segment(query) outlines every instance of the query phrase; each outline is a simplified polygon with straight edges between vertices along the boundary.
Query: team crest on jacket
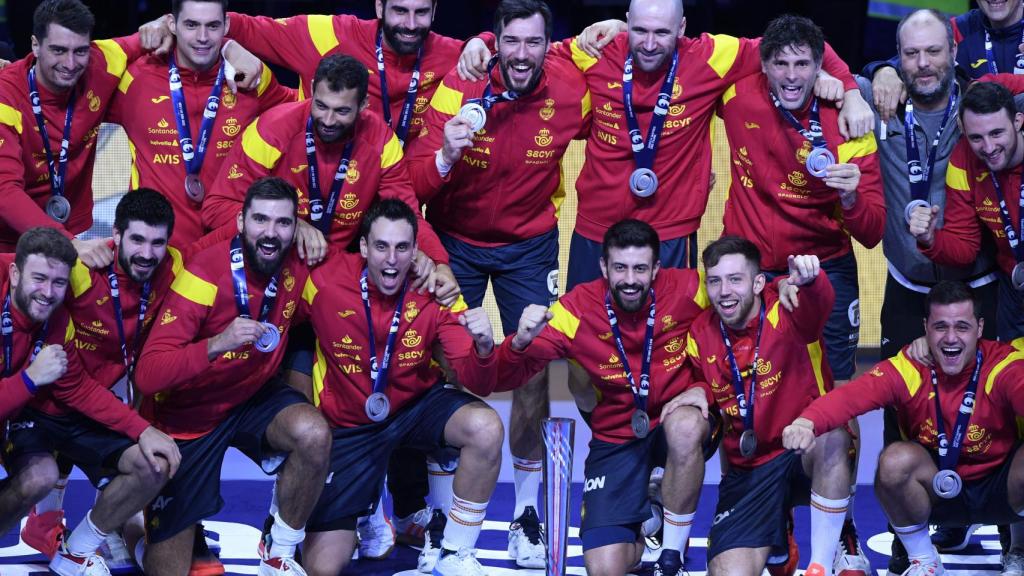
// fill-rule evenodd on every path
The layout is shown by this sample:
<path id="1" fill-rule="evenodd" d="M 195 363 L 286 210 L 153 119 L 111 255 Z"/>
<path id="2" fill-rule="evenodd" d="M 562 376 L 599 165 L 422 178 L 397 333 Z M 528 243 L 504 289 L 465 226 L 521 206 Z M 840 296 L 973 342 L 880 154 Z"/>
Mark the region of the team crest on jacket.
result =
<path id="1" fill-rule="evenodd" d="M 678 99 L 682 92 L 682 88 L 678 81 L 678 77 L 673 80 L 672 99 Z"/>
<path id="2" fill-rule="evenodd" d="M 793 171 L 788 175 L 788 179 L 791 184 L 795 186 L 800 187 L 806 186 L 808 182 L 805 176 L 802 172 L 798 171 Z"/>
<path id="3" fill-rule="evenodd" d="M 555 100 L 549 98 L 544 101 L 545 107 L 539 110 L 539 115 L 543 121 L 549 121 L 555 114 L 555 107 L 554 109 Z"/>
<path id="4" fill-rule="evenodd" d="M 237 103 L 237 96 L 231 91 L 227 85 L 225 85 L 222 91 L 221 101 L 221 105 L 229 109 L 234 107 Z"/>
<path id="5" fill-rule="evenodd" d="M 101 99 L 91 90 L 89 90 L 86 95 L 88 102 L 88 106 L 90 111 L 95 113 L 99 110 L 101 103 Z"/>
<path id="6" fill-rule="evenodd" d="M 358 205 L 359 201 L 358 197 L 354 193 L 349 192 L 344 195 L 340 203 L 341 207 L 345 210 L 352 210 Z"/>
<path id="7" fill-rule="evenodd" d="M 669 111 L 669 115 L 673 117 L 682 115 L 686 109 L 686 104 L 675 104 L 670 106 Z"/>
<path id="8" fill-rule="evenodd" d="M 663 325 L 663 332 L 667 332 L 679 324 L 675 321 L 671 315 L 666 315 L 661 318 Z"/>
<path id="9" fill-rule="evenodd" d="M 429 103 L 429 99 L 421 96 L 416 99 L 414 107 L 414 114 L 423 114 L 427 110 Z"/>
<path id="10" fill-rule="evenodd" d="M 772 369 L 772 365 L 770 361 L 763 358 L 758 358 L 758 364 L 756 369 L 758 376 L 765 376 L 769 374 Z"/>
<path id="11" fill-rule="evenodd" d="M 401 341 L 403 345 L 409 348 L 414 348 L 418 346 L 422 343 L 423 338 L 419 335 L 415 329 L 411 329 L 406 332 Z"/>
<path id="12" fill-rule="evenodd" d="M 434 82 L 436 75 L 434 71 L 427 71 L 423 73 L 421 85 L 428 85 Z"/>
<path id="13" fill-rule="evenodd" d="M 419 311 L 417 307 L 415 302 L 408 302 L 405 306 L 405 311 L 403 316 L 406 321 L 411 323 L 418 315 Z"/>
<path id="14" fill-rule="evenodd" d="M 677 352 L 683 348 L 684 344 L 679 337 L 675 337 L 670 340 L 664 347 L 667 353 L 673 354 Z"/>
<path id="15" fill-rule="evenodd" d="M 348 168 L 346 172 L 346 182 L 351 185 L 353 185 L 359 180 L 360 174 L 357 168 L 357 163 L 355 159 L 350 160 Z"/>
<path id="16" fill-rule="evenodd" d="M 802 166 L 806 164 L 807 157 L 810 153 L 812 147 L 810 142 L 804 140 L 800 148 L 796 152 L 796 159 L 798 164 Z"/>
<path id="17" fill-rule="evenodd" d="M 553 138 L 549 130 L 545 128 L 541 128 L 538 132 L 534 139 L 536 144 L 541 147 L 547 147 L 553 142 Z"/>
<path id="18" fill-rule="evenodd" d="M 288 268 L 284 268 L 282 271 L 282 275 L 284 276 L 283 284 L 286 291 L 290 292 L 295 288 L 296 281 L 294 276 Z"/>
<path id="19" fill-rule="evenodd" d="M 222 130 L 225 135 L 229 137 L 235 137 L 240 131 L 241 126 L 236 118 L 232 117 L 225 120 L 225 124 L 222 126 Z"/>

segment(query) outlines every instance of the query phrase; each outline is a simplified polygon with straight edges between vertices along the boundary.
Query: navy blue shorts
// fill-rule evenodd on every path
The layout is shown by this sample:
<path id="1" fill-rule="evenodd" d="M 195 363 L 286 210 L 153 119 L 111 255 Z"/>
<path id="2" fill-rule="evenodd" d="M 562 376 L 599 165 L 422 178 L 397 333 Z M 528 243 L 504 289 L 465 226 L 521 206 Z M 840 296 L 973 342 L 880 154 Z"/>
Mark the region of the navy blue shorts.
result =
<path id="1" fill-rule="evenodd" d="M 852 250 L 849 254 L 823 262 L 821 266 L 833 287 L 835 294 L 834 305 L 824 329 L 823 337 L 826 345 L 826 357 L 835 380 L 850 380 L 856 371 L 856 354 L 859 343 L 860 311 L 859 304 L 859 286 L 856 259 Z M 783 274 L 788 274 L 788 271 L 765 271 L 766 276 L 771 279 Z"/>
<path id="2" fill-rule="evenodd" d="M 311 376 L 314 362 L 314 348 L 316 339 L 311 322 L 303 322 L 289 327 L 288 344 L 281 365 L 282 373 L 292 371 Z"/>
<path id="3" fill-rule="evenodd" d="M 224 455 L 229 447 L 235 447 L 260 466 L 264 473 L 273 476 L 283 464 L 287 454 L 272 451 L 265 437 L 265 432 L 277 415 L 287 407 L 308 402 L 302 394 L 277 380 L 271 380 L 249 400 L 231 410 L 227 418 L 212 431 L 197 439 L 176 441 L 182 458 L 179 469 L 157 497 L 145 508 L 147 541 L 151 543 L 164 541 L 202 520 L 217 513 L 223 506 L 220 490 L 220 477 Z"/>
<path id="4" fill-rule="evenodd" d="M 602 247 L 602 242 L 592 241 L 573 231 L 570 243 L 570 248 L 566 291 L 572 290 L 577 285 L 591 281 L 601 277 L 600 260 L 603 254 Z M 697 232 L 687 236 L 661 241 L 659 259 L 662 267 L 677 268 L 696 268 L 698 264 Z"/>
<path id="5" fill-rule="evenodd" d="M 307 533 L 354 529 L 357 517 L 371 513 L 378 501 L 383 485 L 391 452 L 400 446 L 416 449 L 443 460 L 453 455 L 444 438 L 444 429 L 451 416 L 463 406 L 480 400 L 474 396 L 446 386 L 439 382 L 423 396 L 407 405 L 384 421 L 351 428 L 334 428 L 329 473 L 319 500 L 306 524 Z"/>
<path id="6" fill-rule="evenodd" d="M 463 297 L 470 308 L 482 306 L 489 279 L 492 284 L 504 334 L 510 334 L 516 331 L 524 308 L 531 304 L 548 306 L 558 299 L 558 228 L 530 239 L 498 247 L 478 247 L 439 232 L 438 236 L 449 255 L 450 265 L 461 289 Z"/>
<path id="7" fill-rule="evenodd" d="M 1008 478 L 1014 456 L 1019 445 L 1013 450 L 999 469 L 985 478 L 970 482 L 965 482 L 960 494 L 955 498 L 946 500 L 939 498 L 933 505 L 929 519 L 930 524 L 954 526 L 966 526 L 972 524 L 987 524 L 1006 525 L 1021 521 L 1021 517 L 1012 509 L 1008 499 Z M 938 457 L 936 452 L 928 450 L 937 466 Z"/>
<path id="8" fill-rule="evenodd" d="M 787 539 L 787 527 L 788 511 L 795 505 L 809 503 L 811 484 L 810 478 L 803 471 L 801 456 L 791 451 L 786 451 L 768 462 L 751 470 L 731 469 L 722 479 L 719 486 L 719 498 L 710 532 L 707 552 L 709 560 L 729 549 L 770 547 L 785 550 Z"/>
<path id="9" fill-rule="evenodd" d="M 135 444 L 133 440 L 79 413 L 57 416 L 52 416 L 30 408 L 25 408 L 10 422 L 4 458 L 13 474 L 17 472 L 17 467 L 22 456 L 35 453 L 61 454 L 84 472 L 94 486 L 102 487 L 118 474 L 118 463 L 123 452 Z"/>

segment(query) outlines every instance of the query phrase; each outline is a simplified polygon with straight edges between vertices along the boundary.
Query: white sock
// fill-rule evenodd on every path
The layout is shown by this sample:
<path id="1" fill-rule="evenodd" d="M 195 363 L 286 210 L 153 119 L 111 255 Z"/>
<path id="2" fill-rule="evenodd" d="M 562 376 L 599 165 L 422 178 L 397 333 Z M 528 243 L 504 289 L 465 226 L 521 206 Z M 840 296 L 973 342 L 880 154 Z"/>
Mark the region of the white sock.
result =
<path id="1" fill-rule="evenodd" d="M 489 502 L 478 503 L 465 500 L 454 494 L 453 500 L 443 535 L 442 547 L 450 550 L 457 551 L 464 548 L 472 549 L 476 547 L 476 542 L 481 531 L 483 522 Z"/>
<path id="2" fill-rule="evenodd" d="M 824 567 L 832 566 L 849 503 L 849 497 L 838 499 L 828 499 L 812 491 L 810 500 L 812 537 L 811 544 L 811 563 L 817 563 Z"/>
<path id="3" fill-rule="evenodd" d="M 68 539 L 66 545 L 69 552 L 73 555 L 82 557 L 91 555 L 95 552 L 106 538 L 107 534 L 100 531 L 91 521 L 91 509 L 74 530 Z"/>
<path id="4" fill-rule="evenodd" d="M 305 532 L 304 527 L 297 529 L 291 527 L 283 521 L 278 513 L 274 513 L 274 521 L 270 532 L 272 541 L 270 552 L 270 557 L 294 557 L 295 547 L 304 540 Z"/>
<path id="5" fill-rule="evenodd" d="M 36 515 L 40 515 L 46 512 L 63 510 L 63 501 L 68 481 L 68 477 L 59 477 L 54 486 L 51 490 L 42 500 L 35 504 Z"/>
<path id="6" fill-rule="evenodd" d="M 665 507 L 664 516 L 663 547 L 672 550 L 683 552 L 691 529 L 695 513 L 679 514 L 671 511 Z"/>
<path id="7" fill-rule="evenodd" d="M 427 503 L 430 508 L 440 510 L 446 515 L 450 509 L 454 495 L 453 490 L 454 473 L 443 470 L 440 464 L 428 458 L 427 462 L 428 476 L 428 484 L 429 490 L 427 498 Z"/>
<path id="8" fill-rule="evenodd" d="M 930 540 L 927 523 L 901 527 L 893 526 L 893 531 L 900 539 L 904 546 L 910 560 L 916 559 L 922 561 L 937 559 L 936 551 Z"/>
<path id="9" fill-rule="evenodd" d="M 853 522 L 854 503 L 856 492 L 857 487 L 856 483 L 852 483 L 850 487 L 850 491 L 849 502 L 846 513 L 845 518 L 847 520 Z"/>
<path id="10" fill-rule="evenodd" d="M 519 518 L 528 506 L 532 506 L 537 509 L 538 490 L 543 476 L 543 462 L 539 460 L 531 460 L 513 456 L 514 478 L 516 502 L 514 511 L 513 519 Z"/>

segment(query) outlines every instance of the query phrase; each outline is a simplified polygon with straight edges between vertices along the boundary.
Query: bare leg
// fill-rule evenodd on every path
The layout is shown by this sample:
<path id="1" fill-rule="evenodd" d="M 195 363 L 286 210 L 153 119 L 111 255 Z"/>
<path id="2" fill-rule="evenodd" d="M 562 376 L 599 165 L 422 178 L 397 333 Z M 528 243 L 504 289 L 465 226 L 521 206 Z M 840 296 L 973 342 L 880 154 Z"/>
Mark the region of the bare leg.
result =
<path id="1" fill-rule="evenodd" d="M 584 555 L 585 567 L 589 576 L 621 576 L 626 574 L 639 562 L 644 550 L 643 542 L 639 541 L 635 543 L 620 543 L 603 546 L 585 551 Z"/>
<path id="2" fill-rule="evenodd" d="M 712 558 L 709 564 L 709 576 L 759 576 L 762 572 L 766 563 L 770 549 L 768 546 L 754 549 L 748 548 L 737 548 L 728 550 L 719 554 Z"/>
<path id="3" fill-rule="evenodd" d="M 11 478 L 6 487 L 0 494 L 0 534 L 6 533 L 14 526 L 30 511 L 33 505 L 48 494 L 59 476 L 57 465 L 52 455 L 47 453 L 38 453 L 23 455 L 13 468 L 19 472 Z"/>
<path id="4" fill-rule="evenodd" d="M 875 484 L 876 495 L 893 526 L 906 526 L 920 524 L 927 521 L 935 498 L 931 491 L 931 481 L 938 469 L 924 447 L 912 442 L 901 441 L 893 443 L 882 452 L 879 461 Z"/>
<path id="5" fill-rule="evenodd" d="M 474 402 L 459 408 L 449 419 L 445 427 L 445 436 L 446 442 L 461 449 L 459 464 L 454 481 L 454 492 L 460 498 L 476 502 L 485 502 L 489 500 L 496 484 L 501 462 L 501 447 L 504 437 L 504 430 L 500 419 L 493 409 L 482 402 Z"/>
<path id="6" fill-rule="evenodd" d="M 327 532 L 314 532 L 308 533 L 303 544 L 303 566 L 309 576 L 336 576 L 348 566 L 356 546 L 356 539 L 355 532 L 350 530 L 339 530 Z"/>
<path id="7" fill-rule="evenodd" d="M 144 559 L 144 573 L 148 576 L 187 576 L 191 564 L 195 525 L 192 525 L 170 538 L 158 543 L 147 543 Z"/>
<path id="8" fill-rule="evenodd" d="M 318 499 L 326 478 L 331 442 L 331 433 L 326 421 L 313 406 L 305 404 L 295 404 L 284 409 L 275 417 L 266 432 L 267 441 L 274 450 L 288 453 L 288 457 L 277 476 L 277 492 L 280 517 L 290 526 L 297 528 L 303 527 Z"/>
<path id="9" fill-rule="evenodd" d="M 697 408 L 686 406 L 673 411 L 661 423 L 668 443 L 668 454 L 662 486 L 662 499 L 666 508 L 680 514 L 686 514 L 695 512 L 704 476 L 703 440 L 708 436 L 708 423 Z"/>
<path id="10" fill-rule="evenodd" d="M 121 455 L 118 464 L 119 474 L 103 490 L 90 514 L 90 518 L 98 530 L 108 533 L 118 529 L 135 514 L 144 508 L 160 491 L 168 480 L 169 463 L 159 456 L 160 471 L 154 470 L 142 453 L 138 445 L 133 445 Z"/>

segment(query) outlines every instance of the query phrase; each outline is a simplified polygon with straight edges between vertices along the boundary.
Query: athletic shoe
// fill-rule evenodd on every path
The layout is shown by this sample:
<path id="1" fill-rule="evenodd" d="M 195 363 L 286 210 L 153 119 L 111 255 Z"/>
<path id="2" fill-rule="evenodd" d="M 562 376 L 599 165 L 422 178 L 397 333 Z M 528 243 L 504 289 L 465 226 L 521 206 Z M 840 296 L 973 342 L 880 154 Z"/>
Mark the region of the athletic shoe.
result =
<path id="1" fill-rule="evenodd" d="M 546 567 L 546 556 L 541 526 L 535 508 L 531 506 L 526 506 L 523 513 L 510 524 L 508 535 L 508 555 L 515 560 L 519 568 L 542 569 Z"/>
<path id="2" fill-rule="evenodd" d="M 901 574 L 907 570 L 910 565 L 907 553 L 901 541 L 898 536 L 894 535 L 891 547 L 891 554 L 887 568 L 889 574 Z"/>
<path id="3" fill-rule="evenodd" d="M 360 518 L 355 529 L 359 540 L 359 549 L 360 559 L 381 560 L 387 557 L 394 548 L 396 539 L 396 531 L 389 518 L 382 512 L 376 512 L 369 516 Z"/>
<path id="4" fill-rule="evenodd" d="M 217 555 L 208 545 L 206 538 L 206 532 L 200 522 L 195 528 L 191 563 L 188 576 L 219 576 L 225 573 L 224 567 Z M 269 534 L 269 526 L 267 529 Z"/>
<path id="5" fill-rule="evenodd" d="M 811 563 L 805 571 L 803 576 L 826 576 L 829 574 L 821 564 L 817 563 Z"/>
<path id="6" fill-rule="evenodd" d="M 258 570 L 258 576 L 306 576 L 306 573 L 299 563 L 292 557 L 275 557 L 267 559 L 261 560 Z"/>
<path id="7" fill-rule="evenodd" d="M 687 573 L 684 567 L 684 563 L 682 559 L 679 551 L 664 548 L 654 566 L 652 576 L 685 576 Z"/>
<path id="8" fill-rule="evenodd" d="M 923 562 L 917 559 L 912 560 L 908 569 L 902 573 L 902 576 L 938 576 L 946 574 L 940 560 L 936 557 L 934 560 Z"/>
<path id="9" fill-rule="evenodd" d="M 79 556 L 71 554 L 63 544 L 48 565 L 50 571 L 61 576 L 112 576 L 102 557 L 94 553 L 86 556 Z"/>
<path id="10" fill-rule="evenodd" d="M 134 560 L 128 552 L 124 539 L 119 533 L 113 532 L 107 536 L 97 552 L 104 560 L 111 574 L 124 574 L 137 572 L 137 569 Z"/>
<path id="11" fill-rule="evenodd" d="M 486 576 L 484 569 L 475 556 L 477 550 L 469 548 L 462 548 L 457 552 L 446 549 L 442 551 L 438 560 L 432 572 L 433 576 Z"/>
<path id="12" fill-rule="evenodd" d="M 37 514 L 34 507 L 29 514 L 25 524 L 21 531 L 21 538 L 26 544 L 40 552 L 49 559 L 53 558 L 57 552 L 65 532 L 63 510 L 55 510 Z"/>
<path id="13" fill-rule="evenodd" d="M 430 507 L 421 509 L 406 517 L 402 518 L 394 518 L 393 523 L 396 533 L 396 537 L 397 543 L 409 546 L 419 546 L 423 541 L 427 526 L 431 519 L 431 510 Z"/>
<path id="14" fill-rule="evenodd" d="M 834 576 L 869 576 L 873 575 L 868 559 L 859 543 L 855 525 L 851 520 L 847 520 L 844 524 L 840 537 L 840 541 L 836 551 L 833 567 Z"/>
<path id="15" fill-rule="evenodd" d="M 433 510 L 424 535 L 423 546 L 418 558 L 417 570 L 422 573 L 428 574 L 432 573 L 437 563 L 441 551 L 443 534 L 446 525 L 447 519 L 446 515 L 440 510 Z"/>
<path id="16" fill-rule="evenodd" d="M 1024 576 L 1024 549 L 1020 548 L 1013 548 L 1002 556 L 1002 569 L 1001 576 Z"/>
<path id="17" fill-rule="evenodd" d="M 973 524 L 967 527 L 957 526 L 942 526 L 937 528 L 935 532 L 931 535 L 931 541 L 936 548 L 941 553 L 945 553 L 961 551 L 968 546 L 971 536 L 982 524 Z"/>
<path id="18" fill-rule="evenodd" d="M 784 554 L 770 555 L 766 564 L 766 569 L 771 576 L 793 576 L 796 572 L 799 561 L 799 547 L 795 539 L 792 508 L 790 509 L 787 524 L 787 548 Z M 772 549 L 772 554 L 776 551 Z"/>

